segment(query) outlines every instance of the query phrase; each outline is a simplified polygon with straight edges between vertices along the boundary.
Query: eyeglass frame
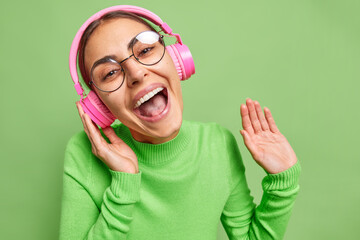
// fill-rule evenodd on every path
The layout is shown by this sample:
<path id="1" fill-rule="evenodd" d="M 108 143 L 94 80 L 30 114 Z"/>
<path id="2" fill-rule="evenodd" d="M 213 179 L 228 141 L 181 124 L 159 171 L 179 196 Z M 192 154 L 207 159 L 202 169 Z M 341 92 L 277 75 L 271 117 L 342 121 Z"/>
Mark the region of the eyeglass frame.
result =
<path id="1" fill-rule="evenodd" d="M 156 62 L 151 64 L 147 64 L 140 62 L 140 61 L 135 55 L 133 50 L 134 44 L 135 46 L 134 41 L 135 41 L 137 36 L 143 33 L 152 30 L 149 30 L 138 33 L 135 37 L 134 37 L 130 43 L 131 47 L 132 54 L 126 58 L 120 61 L 116 61 L 116 60 L 110 57 L 108 57 L 98 60 L 100 61 L 95 62 L 91 69 L 90 73 L 90 77 L 91 79 L 89 82 L 90 85 L 94 85 L 97 89 L 103 92 L 114 92 L 118 90 L 123 85 L 125 78 L 125 72 L 121 64 L 133 56 L 134 56 L 135 60 L 139 63 L 146 66 L 151 66 L 156 64 L 160 62 L 163 58 L 164 57 L 166 48 L 165 47 L 165 42 L 163 41 L 164 35 L 157 33 L 159 32 L 151 31 L 158 34 L 162 40 L 162 45 L 164 46 L 164 50 L 162 55 L 160 59 Z M 97 86 L 96 85 L 92 79 L 92 73 L 95 67 L 101 64 L 107 62 L 112 62 L 117 64 L 121 67 L 121 71 L 122 71 L 124 75 L 121 83 L 119 87 L 114 90 L 107 91 L 101 89 Z"/>

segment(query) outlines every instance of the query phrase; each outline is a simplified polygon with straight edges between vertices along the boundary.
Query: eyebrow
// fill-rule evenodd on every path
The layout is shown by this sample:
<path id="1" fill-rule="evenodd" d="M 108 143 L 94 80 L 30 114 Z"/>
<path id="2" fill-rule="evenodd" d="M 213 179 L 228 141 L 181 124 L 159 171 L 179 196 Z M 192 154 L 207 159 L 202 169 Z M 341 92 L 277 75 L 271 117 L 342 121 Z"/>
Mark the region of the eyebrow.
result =
<path id="1" fill-rule="evenodd" d="M 139 34 L 136 35 L 136 36 L 132 38 L 128 44 L 128 50 L 132 49 L 134 45 L 138 40 L 136 38 Z"/>
<path id="2" fill-rule="evenodd" d="M 116 61 L 116 58 L 118 58 L 114 55 L 107 55 L 101 58 L 96 61 L 95 62 L 92 67 L 91 70 L 95 68 L 97 66 L 106 62 L 112 61 L 110 60 Z M 131 39 L 127 46 L 127 49 L 130 50 L 138 40 L 136 39 L 137 35 Z"/>
<path id="3" fill-rule="evenodd" d="M 114 59 L 116 59 L 116 56 L 114 55 L 109 55 L 105 56 L 97 60 L 92 66 L 90 70 L 90 74 L 91 73 L 93 69 L 97 66 L 106 62 L 114 61 L 118 62 Z"/>

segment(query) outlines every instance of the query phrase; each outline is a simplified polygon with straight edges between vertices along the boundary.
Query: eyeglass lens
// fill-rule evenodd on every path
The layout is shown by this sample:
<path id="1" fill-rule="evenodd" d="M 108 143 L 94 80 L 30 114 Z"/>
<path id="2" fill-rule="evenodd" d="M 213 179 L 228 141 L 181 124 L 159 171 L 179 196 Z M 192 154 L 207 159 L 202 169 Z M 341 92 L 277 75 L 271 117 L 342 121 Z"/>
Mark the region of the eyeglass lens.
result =
<path id="1" fill-rule="evenodd" d="M 146 31 L 141 33 L 136 36 L 133 42 L 132 48 L 132 52 L 136 60 L 140 63 L 144 65 L 153 65 L 159 62 L 162 58 L 165 52 L 165 45 L 163 41 L 161 36 L 157 33 L 153 31 Z M 113 59 L 109 59 L 97 65 L 92 69 L 91 76 L 91 80 L 95 86 L 100 90 L 109 92 L 114 91 L 121 87 L 125 78 L 125 73 L 120 63 Z"/>

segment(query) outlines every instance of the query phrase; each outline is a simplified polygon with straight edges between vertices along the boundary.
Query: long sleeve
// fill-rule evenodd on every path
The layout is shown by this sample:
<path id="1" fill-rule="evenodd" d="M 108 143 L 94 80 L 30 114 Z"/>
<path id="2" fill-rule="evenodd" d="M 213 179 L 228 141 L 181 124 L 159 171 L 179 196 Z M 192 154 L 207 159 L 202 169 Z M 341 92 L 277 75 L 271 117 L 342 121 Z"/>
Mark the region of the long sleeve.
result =
<path id="1" fill-rule="evenodd" d="M 113 239 L 125 239 L 130 228 L 129 226 L 133 218 L 132 215 L 135 203 L 140 200 L 141 170 L 138 174 L 133 174 L 109 170 L 111 177 L 111 184 L 105 188 L 102 199 L 101 205 L 96 204 L 94 197 L 91 193 L 94 184 L 98 186 L 103 185 L 104 180 L 100 179 L 92 178 L 91 173 L 95 171 L 92 168 L 91 158 L 94 158 L 88 147 L 84 147 L 84 143 L 75 138 L 70 140 L 65 153 L 63 183 L 62 207 L 61 211 L 60 230 L 60 240 L 87 239 L 91 240 L 102 239 L 112 240 Z"/>
<path id="2" fill-rule="evenodd" d="M 226 232 L 230 240 L 249 239 L 253 240 L 283 239 L 296 197 L 299 191 L 299 187 L 298 182 L 301 168 L 299 161 L 290 168 L 277 174 L 268 174 L 264 178 L 262 182 L 263 195 L 260 204 L 256 207 L 247 184 L 245 173 L 245 168 L 235 139 L 229 131 L 226 131 L 225 138 L 227 143 L 230 161 L 232 162 L 232 190 L 221 215 L 221 221 Z"/>

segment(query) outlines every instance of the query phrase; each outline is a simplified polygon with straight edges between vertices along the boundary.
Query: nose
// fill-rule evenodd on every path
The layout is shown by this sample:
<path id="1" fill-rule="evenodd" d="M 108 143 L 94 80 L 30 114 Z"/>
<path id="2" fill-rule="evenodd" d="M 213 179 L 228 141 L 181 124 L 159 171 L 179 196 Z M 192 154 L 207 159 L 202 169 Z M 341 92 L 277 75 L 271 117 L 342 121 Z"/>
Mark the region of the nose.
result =
<path id="1" fill-rule="evenodd" d="M 134 56 L 132 56 L 122 63 L 122 66 L 124 70 L 125 74 L 125 80 L 128 86 L 129 87 L 133 87 L 136 85 L 141 83 L 145 78 L 148 74 L 148 69 L 143 65 L 136 60 Z"/>

